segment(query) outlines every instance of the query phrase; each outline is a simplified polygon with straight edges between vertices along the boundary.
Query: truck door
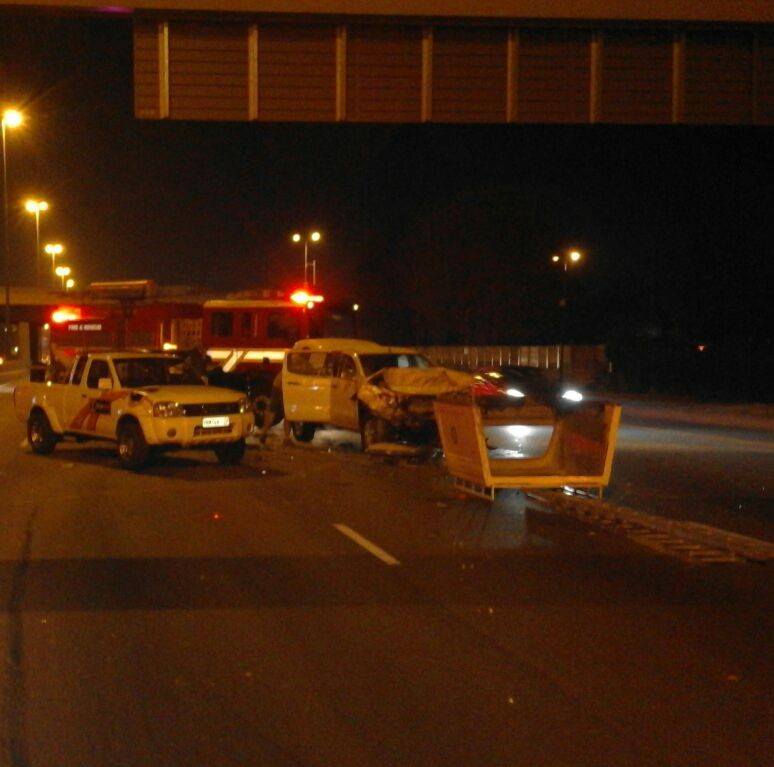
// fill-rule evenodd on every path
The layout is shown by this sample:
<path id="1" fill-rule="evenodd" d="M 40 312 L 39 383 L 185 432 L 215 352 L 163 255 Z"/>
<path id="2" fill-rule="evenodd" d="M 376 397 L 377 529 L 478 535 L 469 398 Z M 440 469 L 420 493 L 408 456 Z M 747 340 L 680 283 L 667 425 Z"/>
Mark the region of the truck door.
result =
<path id="1" fill-rule="evenodd" d="M 65 388 L 63 399 L 62 427 L 68 431 L 73 430 L 71 425 L 75 419 L 78 412 L 86 403 L 86 392 L 81 388 L 83 381 L 83 376 L 88 360 L 88 355 L 81 355 L 76 359 L 72 369 L 72 373 L 68 384 Z"/>
<path id="2" fill-rule="evenodd" d="M 357 370 L 355 360 L 351 355 L 342 353 L 338 357 L 335 373 L 331 383 L 331 395 L 330 416 L 332 424 L 345 428 L 355 430 L 359 429 L 358 416 L 357 381 Z"/>
<path id="3" fill-rule="evenodd" d="M 328 423 L 330 419 L 330 393 L 331 377 L 326 369 L 327 353 L 315 351 L 295 351 L 287 353 L 283 375 L 283 399 L 286 418 L 290 421 L 318 423 Z"/>
<path id="4" fill-rule="evenodd" d="M 69 420 L 68 428 L 73 431 L 94 436 L 115 437 L 115 430 L 111 413 L 113 396 L 113 391 L 99 391 L 99 380 L 106 378 L 113 379 L 108 361 L 104 359 L 92 359 L 87 369 L 85 379 L 82 378 L 79 388 L 72 386 L 73 407 L 68 413 Z"/>

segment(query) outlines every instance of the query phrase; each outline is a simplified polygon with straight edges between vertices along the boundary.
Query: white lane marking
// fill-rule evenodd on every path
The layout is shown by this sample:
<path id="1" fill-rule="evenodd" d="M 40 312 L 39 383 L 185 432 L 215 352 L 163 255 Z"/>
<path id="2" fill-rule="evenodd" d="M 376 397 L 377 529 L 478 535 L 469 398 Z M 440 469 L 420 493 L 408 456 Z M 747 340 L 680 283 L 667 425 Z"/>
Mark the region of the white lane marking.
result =
<path id="1" fill-rule="evenodd" d="M 401 564 L 397 559 L 346 525 L 340 523 L 332 525 L 340 532 L 349 538 L 386 564 L 392 566 Z"/>

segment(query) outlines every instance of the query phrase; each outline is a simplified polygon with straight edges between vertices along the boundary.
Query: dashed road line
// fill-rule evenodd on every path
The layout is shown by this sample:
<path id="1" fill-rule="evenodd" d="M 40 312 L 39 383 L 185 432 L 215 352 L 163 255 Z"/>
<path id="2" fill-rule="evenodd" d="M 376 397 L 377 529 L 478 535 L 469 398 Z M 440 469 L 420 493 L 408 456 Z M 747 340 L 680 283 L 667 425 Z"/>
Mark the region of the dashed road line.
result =
<path id="1" fill-rule="evenodd" d="M 400 565 L 400 562 L 394 557 L 346 525 L 339 523 L 332 525 L 344 535 L 359 545 L 381 561 L 390 566 Z"/>

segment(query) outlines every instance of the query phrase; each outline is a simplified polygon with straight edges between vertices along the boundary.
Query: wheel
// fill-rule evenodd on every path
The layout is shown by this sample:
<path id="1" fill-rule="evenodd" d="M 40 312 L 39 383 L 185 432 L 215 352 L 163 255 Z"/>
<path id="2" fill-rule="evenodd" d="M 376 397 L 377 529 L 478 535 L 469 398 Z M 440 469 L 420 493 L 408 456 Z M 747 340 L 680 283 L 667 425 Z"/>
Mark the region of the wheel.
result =
<path id="1" fill-rule="evenodd" d="M 245 441 L 246 440 L 242 439 L 235 442 L 221 444 L 216 446 L 214 449 L 215 454 L 220 464 L 225 465 L 238 465 L 244 456 L 246 448 Z"/>
<path id="2" fill-rule="evenodd" d="M 300 422 L 293 421 L 289 423 L 286 418 L 286 427 L 288 434 L 293 442 L 303 443 L 307 443 L 313 440 L 316 430 L 316 423 Z"/>
<path id="3" fill-rule="evenodd" d="M 117 449 L 119 462 L 122 468 L 133 470 L 141 469 L 149 463 L 152 456 L 152 452 L 144 437 L 142 430 L 138 423 L 130 421 L 123 424 L 119 427 Z"/>
<path id="4" fill-rule="evenodd" d="M 369 415 L 365 415 L 361 421 L 361 445 L 364 452 L 368 450 L 372 445 L 384 442 L 389 441 L 391 433 L 391 427 L 388 421 L 377 416 Z"/>
<path id="5" fill-rule="evenodd" d="M 57 435 L 52 430 L 48 417 L 41 411 L 37 410 L 29 415 L 27 427 L 28 441 L 33 453 L 40 454 L 50 454 L 54 449 L 58 441 Z"/>

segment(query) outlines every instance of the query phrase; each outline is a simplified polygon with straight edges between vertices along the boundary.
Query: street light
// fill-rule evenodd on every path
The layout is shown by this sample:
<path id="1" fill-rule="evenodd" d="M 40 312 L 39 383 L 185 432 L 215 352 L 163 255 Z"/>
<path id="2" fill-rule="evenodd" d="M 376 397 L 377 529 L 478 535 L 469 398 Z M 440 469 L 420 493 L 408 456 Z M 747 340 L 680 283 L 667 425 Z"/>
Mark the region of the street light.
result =
<path id="1" fill-rule="evenodd" d="M 7 161 L 6 133 L 8 129 L 16 129 L 23 123 L 23 114 L 15 109 L 6 109 L 2 114 L 1 124 L 2 144 L 3 205 L 3 259 L 5 290 L 5 301 L 3 343 L 2 347 L 7 357 L 10 349 L 10 265 L 8 227 Z"/>
<path id="2" fill-rule="evenodd" d="M 560 300 L 561 313 L 560 318 L 560 382 L 564 382 L 565 368 L 565 348 L 567 301 L 567 284 L 568 266 L 580 262 L 584 255 L 577 249 L 572 249 L 558 254 L 554 254 L 550 257 L 553 263 L 560 263 L 562 271 L 562 296 Z"/>
<path id="3" fill-rule="evenodd" d="M 51 257 L 52 261 L 52 272 L 56 273 L 56 258 L 64 252 L 64 246 L 60 243 L 47 243 L 44 247 L 45 253 Z"/>
<path id="4" fill-rule="evenodd" d="M 308 272 L 310 263 L 308 251 L 309 243 L 318 243 L 322 236 L 320 232 L 315 230 L 310 233 L 305 238 L 298 232 L 292 234 L 291 239 L 293 243 L 299 243 L 303 241 L 304 245 L 304 284 L 307 284 L 308 278 Z M 312 262 L 313 270 L 313 280 L 312 284 L 316 285 L 316 260 Z"/>
<path id="5" fill-rule="evenodd" d="M 40 214 L 48 210 L 49 206 L 47 202 L 43 200 L 38 201 L 29 199 L 25 203 L 25 208 L 27 212 L 35 216 L 36 238 L 36 246 L 34 263 L 35 267 L 36 288 L 40 286 L 40 267 L 39 263 L 40 253 Z"/>
<path id="6" fill-rule="evenodd" d="M 55 273 L 61 280 L 63 291 L 65 288 L 65 280 L 71 273 L 71 268 L 67 266 L 60 266 L 55 268 Z"/>
<path id="7" fill-rule="evenodd" d="M 65 290 L 68 291 L 74 287 L 75 285 L 75 280 L 71 278 L 68 278 L 65 283 Z"/>

